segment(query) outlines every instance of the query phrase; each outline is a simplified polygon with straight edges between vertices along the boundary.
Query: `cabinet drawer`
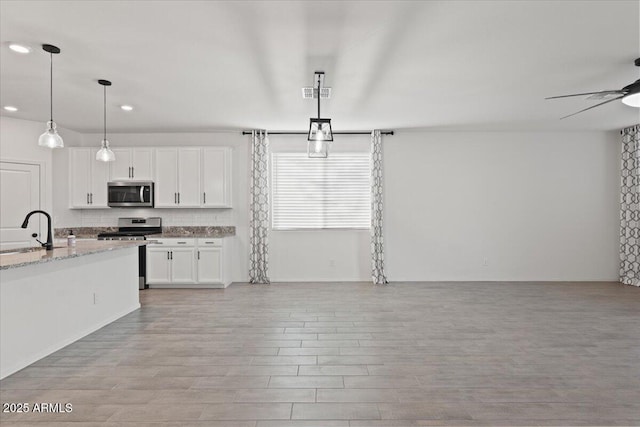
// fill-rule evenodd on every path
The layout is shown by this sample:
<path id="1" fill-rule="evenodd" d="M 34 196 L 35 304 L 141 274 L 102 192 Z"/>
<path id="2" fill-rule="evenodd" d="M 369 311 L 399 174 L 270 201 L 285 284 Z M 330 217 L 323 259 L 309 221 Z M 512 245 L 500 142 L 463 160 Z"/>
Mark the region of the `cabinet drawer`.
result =
<path id="1" fill-rule="evenodd" d="M 198 239 L 198 246 L 201 247 L 221 247 L 223 244 L 223 239 L 221 238 L 202 238 Z"/>
<path id="2" fill-rule="evenodd" d="M 148 246 L 162 245 L 163 246 L 176 246 L 180 247 L 184 246 L 187 247 L 191 246 L 195 246 L 197 240 L 193 238 L 164 238 L 156 239 L 151 236 L 150 240 L 154 240 L 157 242 Z"/>

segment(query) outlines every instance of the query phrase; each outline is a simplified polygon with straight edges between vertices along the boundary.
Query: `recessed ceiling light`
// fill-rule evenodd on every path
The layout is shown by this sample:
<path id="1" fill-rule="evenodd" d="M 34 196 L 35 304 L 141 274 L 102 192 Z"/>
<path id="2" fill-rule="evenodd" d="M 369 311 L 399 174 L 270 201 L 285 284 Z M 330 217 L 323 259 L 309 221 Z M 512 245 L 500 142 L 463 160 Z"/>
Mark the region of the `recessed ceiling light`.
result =
<path id="1" fill-rule="evenodd" d="M 120 108 L 125 111 L 132 111 L 133 109 L 133 107 L 129 105 L 121 105 L 121 107 Z"/>
<path id="2" fill-rule="evenodd" d="M 27 46 L 14 43 L 10 43 L 12 44 L 9 44 L 9 47 L 12 51 L 23 54 L 26 54 L 31 52 L 31 48 Z"/>
<path id="3" fill-rule="evenodd" d="M 13 112 L 17 112 L 18 110 L 18 108 L 14 106 L 11 106 L 7 105 L 9 106 L 4 106 L 4 108 L 6 111 Z"/>

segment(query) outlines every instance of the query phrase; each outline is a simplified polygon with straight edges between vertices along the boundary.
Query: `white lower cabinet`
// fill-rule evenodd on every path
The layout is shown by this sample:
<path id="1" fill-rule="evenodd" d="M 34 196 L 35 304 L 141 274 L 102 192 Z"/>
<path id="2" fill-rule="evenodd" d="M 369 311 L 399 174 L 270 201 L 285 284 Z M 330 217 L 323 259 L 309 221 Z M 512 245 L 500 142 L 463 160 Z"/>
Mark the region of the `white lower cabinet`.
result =
<path id="1" fill-rule="evenodd" d="M 157 247 L 160 245 L 148 245 L 146 249 L 146 277 L 147 283 L 160 284 L 164 284 L 171 283 L 171 272 L 170 255 L 167 248 L 163 247 Z"/>
<path id="2" fill-rule="evenodd" d="M 150 288 L 225 288 L 231 283 L 227 273 L 230 267 L 228 258 L 230 251 L 227 243 L 230 238 L 186 239 L 172 239 L 154 239 L 158 242 L 147 245 L 147 257 L 146 268 L 147 282 Z"/>

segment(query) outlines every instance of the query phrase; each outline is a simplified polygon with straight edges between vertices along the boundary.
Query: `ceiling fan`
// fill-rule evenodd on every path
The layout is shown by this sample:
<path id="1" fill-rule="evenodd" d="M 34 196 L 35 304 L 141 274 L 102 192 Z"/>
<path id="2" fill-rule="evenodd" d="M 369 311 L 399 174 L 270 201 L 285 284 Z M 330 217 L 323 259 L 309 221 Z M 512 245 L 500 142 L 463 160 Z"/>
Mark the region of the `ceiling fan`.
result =
<path id="1" fill-rule="evenodd" d="M 605 101 L 561 118 L 564 119 L 611 102 L 621 99 L 623 103 L 630 106 L 640 108 L 640 78 L 634 82 L 626 86 L 619 90 L 609 90 L 583 93 L 549 97 L 544 99 L 553 99 L 591 95 L 586 99 L 592 99 L 599 100 L 606 99 Z M 640 58 L 637 58 L 633 63 L 640 68 Z"/>

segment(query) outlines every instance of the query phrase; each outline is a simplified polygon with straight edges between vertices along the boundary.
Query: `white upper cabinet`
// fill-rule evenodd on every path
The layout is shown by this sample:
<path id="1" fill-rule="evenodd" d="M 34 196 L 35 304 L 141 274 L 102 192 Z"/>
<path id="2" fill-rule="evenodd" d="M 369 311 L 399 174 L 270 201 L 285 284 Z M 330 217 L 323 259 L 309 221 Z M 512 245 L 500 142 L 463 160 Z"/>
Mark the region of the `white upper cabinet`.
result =
<path id="1" fill-rule="evenodd" d="M 156 148 L 113 148 L 116 159 L 114 162 L 102 162 L 94 160 L 97 149 L 85 148 L 69 148 L 70 164 L 69 207 L 74 208 L 107 208 L 107 182 L 112 181 L 153 181 L 155 185 L 155 207 L 164 208 L 232 208 L 232 149 L 228 147 L 160 147 Z"/>
<path id="2" fill-rule="evenodd" d="M 157 148 L 156 153 L 155 196 L 155 207 L 177 207 L 178 181 L 178 150 L 175 148 Z"/>
<path id="3" fill-rule="evenodd" d="M 155 207 L 200 207 L 200 182 L 201 178 L 200 163 L 201 148 L 157 148 L 156 153 Z"/>
<path id="4" fill-rule="evenodd" d="M 173 148 L 156 148 L 155 201 L 155 207 L 188 208 L 200 207 L 211 208 L 228 208 L 232 207 L 231 198 L 231 172 L 232 150 L 227 147 L 209 147 L 205 148 L 197 147 Z"/>
<path id="5" fill-rule="evenodd" d="M 229 208 L 232 206 L 231 195 L 231 149 L 227 147 L 209 147 L 203 148 L 202 163 L 202 184 L 203 188 L 202 203 L 202 207 L 219 208 Z"/>
<path id="6" fill-rule="evenodd" d="M 180 148 L 178 151 L 178 207 L 201 207 L 201 148 Z"/>
<path id="7" fill-rule="evenodd" d="M 107 162 L 102 162 L 95 159 L 97 149 L 83 148 L 69 148 L 69 208 L 107 208 L 107 183 L 109 179 L 109 166 Z"/>
<path id="8" fill-rule="evenodd" d="M 111 181 L 153 181 L 153 148 L 112 148 L 116 158 L 115 162 L 111 162 Z"/>

